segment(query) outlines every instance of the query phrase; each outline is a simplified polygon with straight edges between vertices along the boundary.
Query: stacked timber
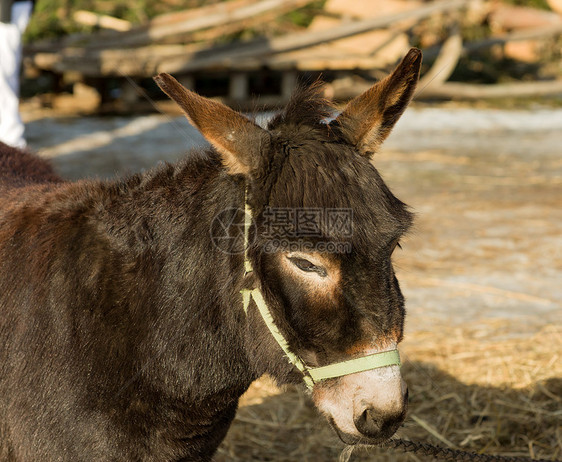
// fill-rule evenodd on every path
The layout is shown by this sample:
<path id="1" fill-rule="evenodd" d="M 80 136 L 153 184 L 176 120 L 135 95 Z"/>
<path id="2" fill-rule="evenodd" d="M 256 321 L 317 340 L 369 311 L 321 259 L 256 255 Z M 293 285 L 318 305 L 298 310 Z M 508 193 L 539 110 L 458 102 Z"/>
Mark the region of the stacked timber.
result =
<path id="1" fill-rule="evenodd" d="M 278 84 L 276 102 L 283 102 L 292 91 L 300 74 L 328 73 L 333 83 L 327 88 L 332 97 L 345 99 L 353 96 L 376 80 L 405 53 L 413 42 L 425 48 L 426 62 L 433 63 L 420 83 L 421 97 L 476 98 L 514 90 L 512 86 L 492 89 L 447 82 L 462 57 L 500 45 L 506 57 L 531 62 L 539 57 L 539 49 L 545 37 L 559 37 L 562 33 L 562 16 L 556 11 L 540 11 L 529 8 L 506 5 L 496 0 L 387 0 L 383 2 L 371 0 L 327 0 L 322 9 L 307 28 L 283 34 L 221 44 L 222 37 L 268 23 L 282 15 L 309 4 L 311 0 L 230 0 L 198 8 L 158 16 L 144 24 L 135 26 L 125 21 L 85 11 L 75 12 L 74 19 L 86 24 L 99 26 L 100 30 L 91 34 L 69 36 L 57 41 L 36 43 L 26 48 L 25 65 L 64 76 L 72 75 L 76 81 L 117 78 L 125 82 L 136 81 L 163 72 L 173 73 L 188 87 L 196 86 L 198 79 L 208 79 L 215 75 L 226 76 L 228 99 L 244 102 L 250 98 L 252 76 L 265 72 L 275 73 Z M 468 17 L 472 21 L 488 24 L 492 34 L 477 41 L 468 41 L 461 36 Z M 559 93 L 560 81 L 542 83 L 538 93 Z M 560 0 L 549 0 L 556 9 Z M 527 86 L 526 92 L 534 92 L 536 87 Z M 442 29 L 448 32 L 443 40 Z"/>

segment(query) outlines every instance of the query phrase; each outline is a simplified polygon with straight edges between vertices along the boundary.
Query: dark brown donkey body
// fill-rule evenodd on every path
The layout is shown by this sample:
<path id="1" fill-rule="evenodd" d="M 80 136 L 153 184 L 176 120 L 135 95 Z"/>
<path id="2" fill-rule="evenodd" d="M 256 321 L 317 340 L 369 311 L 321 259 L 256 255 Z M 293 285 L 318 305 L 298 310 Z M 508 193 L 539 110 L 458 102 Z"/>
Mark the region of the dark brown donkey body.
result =
<path id="1" fill-rule="evenodd" d="M 402 336 L 404 314 L 403 299 L 391 265 L 391 253 L 412 220 L 409 211 L 388 189 L 371 163 L 371 157 L 409 103 L 418 78 L 421 53 L 412 49 L 393 74 L 354 100 L 332 123 L 325 122 L 331 111 L 314 87 L 298 92 L 285 110 L 262 129 L 240 114 L 182 88 L 172 77 L 162 74 L 155 80 L 181 107 L 214 147 L 179 162 L 122 180 L 66 182 L 59 178 L 44 160 L 0 144 L 0 461 L 133 461 L 210 460 L 235 415 L 239 397 L 255 379 L 268 372 L 280 383 L 298 383 L 302 378 L 269 333 L 253 301 L 245 314 L 240 289 L 259 287 L 292 351 L 313 367 L 395 348 Z M 381 441 L 391 436 L 404 418 L 407 392 L 396 365 L 322 381 L 314 386 L 312 398 L 345 442 Z M 213 220 L 245 207 L 245 193 L 254 218 L 248 253 L 254 272 L 245 276 L 243 252 L 226 251 L 215 241 Z M 352 228 L 333 226 L 328 221 L 291 220 L 292 229 L 277 240 L 271 217 L 289 217 L 313 211 L 333 218 L 352 217 Z"/>

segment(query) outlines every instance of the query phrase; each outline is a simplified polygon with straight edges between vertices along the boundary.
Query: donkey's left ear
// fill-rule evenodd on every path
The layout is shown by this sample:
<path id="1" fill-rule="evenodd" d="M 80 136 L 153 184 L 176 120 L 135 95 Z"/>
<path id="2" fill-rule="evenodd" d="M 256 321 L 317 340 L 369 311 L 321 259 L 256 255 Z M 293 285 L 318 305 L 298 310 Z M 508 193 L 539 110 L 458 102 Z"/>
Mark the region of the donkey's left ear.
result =
<path id="1" fill-rule="evenodd" d="M 386 138 L 404 111 L 413 96 L 419 77 L 422 58 L 422 52 L 418 49 L 412 47 L 391 75 L 378 82 L 365 92 L 349 102 L 345 109 L 332 123 L 340 126 L 351 143 L 356 146 L 360 153 L 370 157 L 378 148 Z"/>
<path id="2" fill-rule="evenodd" d="M 174 78 L 170 74 L 162 73 L 153 78 L 163 91 L 182 108 L 188 119 L 218 151 L 222 155 L 223 163 L 231 174 L 241 173 L 247 175 L 257 163 L 264 148 L 270 141 L 270 136 L 268 132 L 243 115 L 222 104 L 203 97 L 185 88 Z"/>

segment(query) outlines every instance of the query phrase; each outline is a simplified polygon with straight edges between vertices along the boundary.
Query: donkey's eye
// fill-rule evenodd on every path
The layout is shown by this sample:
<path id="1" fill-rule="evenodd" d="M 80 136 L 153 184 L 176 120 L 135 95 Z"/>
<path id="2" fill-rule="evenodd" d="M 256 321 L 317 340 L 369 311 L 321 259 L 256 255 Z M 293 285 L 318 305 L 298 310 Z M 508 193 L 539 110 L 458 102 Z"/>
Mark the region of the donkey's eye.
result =
<path id="1" fill-rule="evenodd" d="M 397 247 L 401 249 L 402 249 L 402 245 L 401 247 L 399 240 L 397 240 L 393 242 L 391 249 L 391 255 L 394 252 Z"/>
<path id="2" fill-rule="evenodd" d="M 293 257 L 289 259 L 296 267 L 305 272 L 314 272 L 323 277 L 327 276 L 326 270 L 322 267 L 315 265 L 311 262 L 305 259 Z"/>

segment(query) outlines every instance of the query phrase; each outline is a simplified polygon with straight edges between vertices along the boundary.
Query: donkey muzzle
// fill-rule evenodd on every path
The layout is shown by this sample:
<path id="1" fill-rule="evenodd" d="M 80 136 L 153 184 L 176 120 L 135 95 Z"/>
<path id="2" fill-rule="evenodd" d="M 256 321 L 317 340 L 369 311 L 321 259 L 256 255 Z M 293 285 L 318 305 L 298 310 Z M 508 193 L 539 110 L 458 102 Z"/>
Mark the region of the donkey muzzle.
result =
<path id="1" fill-rule="evenodd" d="M 345 376 L 322 383 L 316 385 L 313 394 L 314 402 L 319 409 L 330 421 L 341 439 L 348 444 L 354 444 L 359 442 L 377 444 L 384 441 L 393 435 L 405 419 L 407 408 L 408 394 L 407 387 L 401 376 L 398 365 L 361 372 Z"/>

